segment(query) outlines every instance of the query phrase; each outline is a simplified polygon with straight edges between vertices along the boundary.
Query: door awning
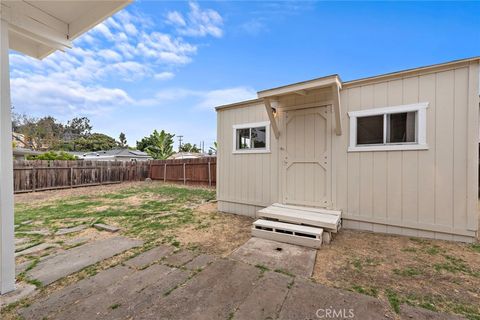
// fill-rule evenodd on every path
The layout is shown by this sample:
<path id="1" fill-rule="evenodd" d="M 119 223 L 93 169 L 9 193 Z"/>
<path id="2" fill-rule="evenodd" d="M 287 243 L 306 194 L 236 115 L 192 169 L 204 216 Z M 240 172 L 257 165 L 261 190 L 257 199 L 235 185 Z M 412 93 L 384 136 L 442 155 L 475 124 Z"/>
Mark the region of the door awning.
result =
<path id="1" fill-rule="evenodd" d="M 280 133 L 274 115 L 273 109 L 271 103 L 283 96 L 295 94 L 305 96 L 311 91 L 321 89 L 330 89 L 332 93 L 331 98 L 332 96 L 331 104 L 332 104 L 335 117 L 335 131 L 336 135 L 342 135 L 341 113 L 340 91 L 342 87 L 342 83 L 338 75 L 332 75 L 315 79 L 279 87 L 260 91 L 256 94 L 264 101 L 267 113 L 270 119 L 275 137 L 278 139 Z"/>

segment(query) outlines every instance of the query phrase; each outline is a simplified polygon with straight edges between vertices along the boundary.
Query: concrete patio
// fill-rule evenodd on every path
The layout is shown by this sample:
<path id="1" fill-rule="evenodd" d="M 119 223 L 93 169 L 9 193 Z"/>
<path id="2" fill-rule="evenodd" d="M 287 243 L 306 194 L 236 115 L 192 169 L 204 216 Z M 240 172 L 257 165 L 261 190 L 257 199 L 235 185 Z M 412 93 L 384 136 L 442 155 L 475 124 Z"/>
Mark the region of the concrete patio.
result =
<path id="1" fill-rule="evenodd" d="M 185 250 L 175 251 L 173 247 L 160 246 L 143 253 L 118 266 L 103 271 L 92 277 L 79 281 L 37 300 L 19 312 L 26 319 L 209 319 L 319 319 L 334 315 L 339 319 L 412 319 L 452 319 L 452 315 L 442 315 L 425 310 L 402 306 L 400 315 L 394 314 L 389 306 L 377 299 L 363 295 L 324 286 L 313 282 L 308 278 L 286 274 L 229 258 L 221 258 Z"/>

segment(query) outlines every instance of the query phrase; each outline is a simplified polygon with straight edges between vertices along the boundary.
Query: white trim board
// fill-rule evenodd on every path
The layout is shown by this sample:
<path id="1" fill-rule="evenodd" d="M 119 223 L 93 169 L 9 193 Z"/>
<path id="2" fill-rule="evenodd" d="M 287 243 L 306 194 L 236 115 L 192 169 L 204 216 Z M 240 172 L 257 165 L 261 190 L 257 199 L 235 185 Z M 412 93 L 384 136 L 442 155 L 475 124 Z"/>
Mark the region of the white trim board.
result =
<path id="1" fill-rule="evenodd" d="M 350 131 L 348 152 L 375 151 L 422 150 L 428 150 L 428 147 L 426 139 L 426 109 L 430 103 L 426 102 L 421 103 L 395 106 L 390 107 L 376 108 L 365 110 L 354 111 L 348 112 L 350 125 Z M 416 142 L 400 143 L 385 143 L 387 127 L 386 118 L 384 120 L 384 144 L 361 145 L 357 145 L 357 118 L 362 117 L 380 115 L 385 115 L 406 112 L 416 112 L 416 124 L 415 128 L 416 134 Z"/>
<path id="2" fill-rule="evenodd" d="M 251 154 L 266 153 L 270 153 L 270 121 L 264 121 L 262 122 L 256 122 L 250 123 L 236 124 L 232 126 L 232 137 L 233 141 L 232 148 L 232 154 Z M 266 136 L 266 148 L 248 149 L 236 149 L 236 129 L 256 128 L 257 127 L 264 127 L 266 128 L 265 132 Z"/>

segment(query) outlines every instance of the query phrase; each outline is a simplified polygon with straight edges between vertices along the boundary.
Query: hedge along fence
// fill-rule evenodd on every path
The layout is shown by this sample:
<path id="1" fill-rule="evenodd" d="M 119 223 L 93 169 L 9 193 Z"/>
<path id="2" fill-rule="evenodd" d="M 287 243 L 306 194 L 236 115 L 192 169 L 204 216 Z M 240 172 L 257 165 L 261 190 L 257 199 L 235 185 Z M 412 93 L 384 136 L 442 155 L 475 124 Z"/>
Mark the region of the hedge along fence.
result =
<path id="1" fill-rule="evenodd" d="M 216 157 L 212 156 L 213 157 L 208 157 L 193 159 L 158 160 L 150 161 L 150 178 L 153 180 L 162 180 L 165 182 L 172 182 L 184 184 L 188 184 L 212 186 L 216 186 Z"/>
<path id="2" fill-rule="evenodd" d="M 149 173 L 150 165 L 148 161 L 140 161 L 136 162 L 124 161 L 97 161 L 75 160 L 71 161 L 61 160 L 14 160 L 14 192 L 18 193 L 60 189 L 108 184 L 119 183 L 126 181 L 142 181 L 149 177 Z"/>

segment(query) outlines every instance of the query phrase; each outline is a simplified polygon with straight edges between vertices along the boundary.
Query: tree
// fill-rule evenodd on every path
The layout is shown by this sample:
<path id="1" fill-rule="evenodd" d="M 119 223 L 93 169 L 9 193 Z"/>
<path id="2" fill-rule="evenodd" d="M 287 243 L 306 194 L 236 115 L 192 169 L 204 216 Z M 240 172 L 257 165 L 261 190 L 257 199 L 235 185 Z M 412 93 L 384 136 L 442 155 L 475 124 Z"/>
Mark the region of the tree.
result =
<path id="1" fill-rule="evenodd" d="M 94 133 L 87 136 L 78 138 L 68 144 L 64 144 L 64 148 L 70 151 L 90 151 L 109 150 L 114 149 L 119 147 L 118 142 L 113 138 L 107 135 L 99 133 Z"/>
<path id="2" fill-rule="evenodd" d="M 217 141 L 214 141 L 213 146 L 210 147 L 208 152 L 210 156 L 211 155 L 216 155 L 217 153 L 218 148 L 218 144 Z"/>
<path id="3" fill-rule="evenodd" d="M 183 143 L 179 149 L 180 152 L 184 152 L 199 153 L 201 151 L 196 145 L 196 144 L 185 143 L 184 145 Z"/>
<path id="4" fill-rule="evenodd" d="M 90 120 L 86 117 L 76 117 L 69 121 L 68 121 L 66 126 L 65 127 L 65 131 L 71 134 L 79 136 L 85 136 L 90 134 L 93 127 L 90 124 Z"/>
<path id="5" fill-rule="evenodd" d="M 146 152 L 155 159 L 163 160 L 168 158 L 174 153 L 173 149 L 174 139 L 173 141 L 174 135 L 166 132 L 163 129 L 160 133 L 155 129 L 152 134 L 148 137 L 144 137 L 140 142 L 137 142 L 137 147 L 138 149 Z"/>
<path id="6" fill-rule="evenodd" d="M 48 149 L 61 143 L 64 130 L 63 124 L 58 122 L 54 117 L 48 116 L 39 119 L 22 115 L 15 114 L 13 117 L 12 126 L 15 132 L 23 134 L 25 138 L 25 142 L 31 149 L 38 150 Z"/>
<path id="7" fill-rule="evenodd" d="M 126 136 L 122 131 L 119 136 L 120 146 L 123 148 L 128 147 L 127 142 Z"/>

